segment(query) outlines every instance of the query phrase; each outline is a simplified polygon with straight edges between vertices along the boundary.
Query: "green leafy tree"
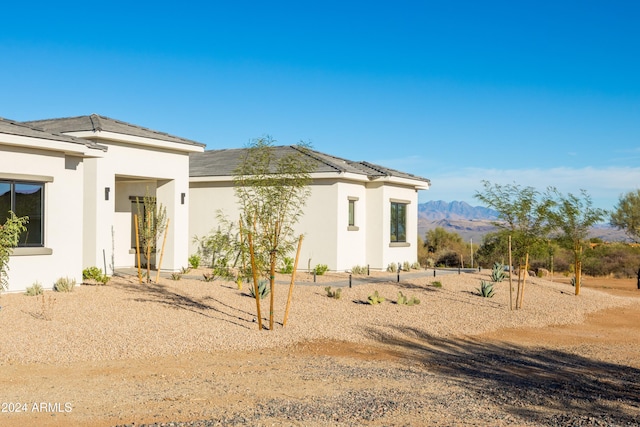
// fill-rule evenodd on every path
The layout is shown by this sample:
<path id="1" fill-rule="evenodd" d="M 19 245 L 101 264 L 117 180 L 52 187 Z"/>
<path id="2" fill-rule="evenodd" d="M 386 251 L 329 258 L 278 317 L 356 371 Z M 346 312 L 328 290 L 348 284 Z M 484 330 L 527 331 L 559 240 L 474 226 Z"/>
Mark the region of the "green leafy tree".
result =
<path id="1" fill-rule="evenodd" d="M 558 240 L 564 246 L 573 250 L 574 258 L 575 286 L 575 295 L 579 295 L 581 282 L 581 270 L 583 248 L 587 241 L 590 227 L 604 219 L 606 215 L 606 210 L 592 207 L 592 200 L 588 193 L 584 190 L 580 190 L 580 196 L 569 193 L 565 196 L 552 189 L 555 196 L 555 207 L 550 213 L 550 221 L 552 226 L 561 233 Z"/>
<path id="2" fill-rule="evenodd" d="M 239 202 L 243 220 L 242 232 L 246 234 L 244 241 L 250 242 L 252 250 L 252 270 L 255 275 L 259 272 L 268 278 L 270 283 L 270 304 L 269 327 L 273 331 L 274 317 L 275 269 L 279 261 L 294 249 L 298 239 L 294 234 L 294 226 L 303 214 L 303 209 L 310 192 L 311 174 L 315 167 L 315 160 L 308 144 L 304 143 L 277 151 L 273 139 L 269 137 L 255 139 L 249 146 L 235 171 L 235 192 Z M 260 300 L 256 299 L 258 313 L 260 312 Z M 258 280 L 254 274 L 254 288 Z M 259 316 L 259 328 L 263 328 Z"/>
<path id="3" fill-rule="evenodd" d="M 28 217 L 17 217 L 13 212 L 9 211 L 9 216 L 3 225 L 0 225 L 0 291 L 8 289 L 8 278 L 9 262 L 10 256 L 14 248 L 18 245 L 20 234 L 27 230 L 24 224 L 28 223 Z"/>
<path id="4" fill-rule="evenodd" d="M 487 206 L 492 208 L 498 212 L 498 220 L 495 225 L 509 232 L 514 248 L 513 252 L 518 260 L 522 270 L 528 271 L 530 253 L 546 242 L 546 237 L 550 230 L 549 215 L 554 202 L 548 193 L 543 194 L 531 187 L 522 187 L 517 184 L 493 184 L 487 181 L 482 181 L 484 188 L 484 192 L 477 192 L 474 197 Z M 522 283 L 518 282 L 518 296 L 516 300 L 516 308 L 521 307 L 524 293 L 525 278 Z"/>
<path id="5" fill-rule="evenodd" d="M 614 208 L 610 216 L 610 224 L 613 226 L 625 231 L 629 237 L 633 239 L 636 242 L 640 242 L 640 189 L 626 193 L 620 197 L 618 203 Z"/>

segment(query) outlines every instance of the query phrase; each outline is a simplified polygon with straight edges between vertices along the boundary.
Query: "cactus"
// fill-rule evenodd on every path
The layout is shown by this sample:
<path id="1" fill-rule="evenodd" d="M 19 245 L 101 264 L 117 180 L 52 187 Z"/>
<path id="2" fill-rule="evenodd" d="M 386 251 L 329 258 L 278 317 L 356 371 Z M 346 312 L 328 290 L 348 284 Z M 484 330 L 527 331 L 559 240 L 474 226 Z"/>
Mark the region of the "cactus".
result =
<path id="1" fill-rule="evenodd" d="M 406 305 L 411 306 L 416 305 L 420 303 L 420 300 L 414 296 L 414 297 L 409 298 L 404 295 L 400 290 L 398 293 L 397 304 L 402 305 Z"/>
<path id="2" fill-rule="evenodd" d="M 341 289 L 339 288 L 334 291 L 332 291 L 330 286 L 325 287 L 325 289 L 327 293 L 327 296 L 331 298 L 338 299 L 342 298 L 341 297 Z"/>
<path id="3" fill-rule="evenodd" d="M 492 282 L 497 282 L 495 283 L 501 282 L 503 281 L 506 275 L 504 269 L 504 265 L 500 264 L 502 263 L 495 262 L 492 269 L 491 278 Z"/>
<path id="4" fill-rule="evenodd" d="M 477 289 L 481 297 L 490 298 L 494 296 L 494 291 L 493 289 L 494 283 L 481 280 L 481 287 Z"/>
<path id="5" fill-rule="evenodd" d="M 368 303 L 372 305 L 378 304 L 384 302 L 385 300 L 385 298 L 379 295 L 378 291 L 375 291 L 374 294 L 368 296 Z"/>

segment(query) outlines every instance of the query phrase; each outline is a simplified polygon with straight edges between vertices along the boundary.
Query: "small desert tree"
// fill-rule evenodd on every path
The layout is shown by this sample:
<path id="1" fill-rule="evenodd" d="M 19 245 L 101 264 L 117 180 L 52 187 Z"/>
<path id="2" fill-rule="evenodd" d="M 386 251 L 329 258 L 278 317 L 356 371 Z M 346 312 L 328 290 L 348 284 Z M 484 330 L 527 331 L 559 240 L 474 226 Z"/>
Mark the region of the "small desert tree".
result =
<path id="1" fill-rule="evenodd" d="M 14 213 L 9 210 L 9 215 L 4 224 L 0 225 L 0 292 L 8 288 L 8 281 L 9 259 L 13 249 L 18 245 L 20 234 L 26 230 L 25 224 L 28 222 L 28 217 L 16 217 Z"/>
<path id="2" fill-rule="evenodd" d="M 587 239 L 590 227 L 604 219 L 607 213 L 605 210 L 593 207 L 591 198 L 585 190 L 580 190 L 580 196 L 569 193 L 566 197 L 552 189 L 556 197 L 555 206 L 550 215 L 551 223 L 555 229 L 561 233 L 558 240 L 564 246 L 572 250 L 574 255 L 575 277 L 575 295 L 579 295 L 581 282 L 581 267 L 583 246 Z"/>
<path id="3" fill-rule="evenodd" d="M 520 264 L 520 270 L 524 271 L 522 285 L 519 276 L 518 285 L 518 294 L 516 298 L 516 308 L 521 308 L 526 280 L 526 273 L 528 269 L 529 254 L 538 244 L 543 243 L 550 229 L 549 214 L 554 202 L 548 193 L 542 194 L 531 187 L 522 187 L 516 184 L 492 184 L 487 181 L 482 181 L 484 188 L 484 192 L 478 192 L 473 196 L 489 207 L 495 209 L 498 213 L 498 220 L 494 224 L 503 229 L 508 230 L 515 248 L 514 253 Z"/>
<path id="4" fill-rule="evenodd" d="M 636 242 L 640 241 L 640 189 L 627 193 L 619 198 L 619 201 L 610 216 L 610 224 L 626 232 L 628 236 Z"/>
<path id="5" fill-rule="evenodd" d="M 269 327 L 273 331 L 274 313 L 275 270 L 277 261 L 293 250 L 298 239 L 294 234 L 294 226 L 302 215 L 306 200 L 310 194 L 310 175 L 315 167 L 315 160 L 310 151 L 310 146 L 304 143 L 289 147 L 274 147 L 274 140 L 268 136 L 254 140 L 245 151 L 235 171 L 235 192 L 239 202 L 243 220 L 242 232 L 247 235 L 246 241 L 251 243 L 252 270 L 254 274 L 254 287 L 258 286 L 255 274 L 260 272 L 263 276 L 267 276 L 270 282 L 270 304 Z M 257 310 L 260 311 L 258 298 L 256 298 Z M 258 328 L 262 327 L 260 318 Z"/>
<path id="6" fill-rule="evenodd" d="M 165 232 L 167 225 L 167 219 L 166 208 L 162 204 L 157 202 L 156 198 L 148 194 L 143 197 L 142 203 L 137 199 L 138 212 L 137 217 L 138 224 L 137 224 L 141 247 L 146 258 L 147 272 L 147 282 L 151 281 L 150 276 L 151 254 L 156 251 L 159 238 Z"/>

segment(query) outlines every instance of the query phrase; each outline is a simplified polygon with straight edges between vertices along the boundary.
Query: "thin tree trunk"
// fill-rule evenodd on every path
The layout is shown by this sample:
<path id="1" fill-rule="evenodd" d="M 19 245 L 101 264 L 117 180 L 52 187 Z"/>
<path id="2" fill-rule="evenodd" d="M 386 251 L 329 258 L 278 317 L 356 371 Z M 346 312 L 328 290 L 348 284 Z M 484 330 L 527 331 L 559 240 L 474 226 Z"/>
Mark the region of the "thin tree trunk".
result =
<path id="1" fill-rule="evenodd" d="M 516 310 L 518 310 L 519 309 L 521 288 L 522 266 L 522 265 L 519 261 L 518 276 L 518 280 L 516 296 Z"/>
<path id="2" fill-rule="evenodd" d="M 274 329 L 274 307 L 275 299 L 274 301 L 275 281 L 275 273 L 276 255 L 276 251 L 271 251 L 270 256 L 270 301 L 269 324 L 269 328 L 272 332 Z"/>
<path id="3" fill-rule="evenodd" d="M 142 284 L 141 262 L 140 248 L 139 239 L 139 234 L 138 215 L 134 214 L 135 231 L 136 239 L 136 252 L 138 264 L 138 272 L 139 284 Z"/>
<path id="4" fill-rule="evenodd" d="M 159 263 L 157 267 L 156 283 L 158 283 L 159 282 L 161 266 L 165 249 L 168 231 L 170 220 L 170 218 L 167 218 L 167 219 L 164 236 L 163 239 L 163 243 L 160 254 L 160 258 Z"/>
<path id="5" fill-rule="evenodd" d="M 580 293 L 581 281 L 581 255 L 582 247 L 576 244 L 574 248 L 575 258 L 575 294 L 577 297 Z"/>
<path id="6" fill-rule="evenodd" d="M 297 251 L 292 274 L 285 312 L 283 323 L 283 327 L 285 327 L 287 322 L 289 311 L 290 306 L 292 298 L 292 294 L 294 286 L 295 279 L 301 248 L 302 241 L 303 239 L 303 235 L 300 235 L 299 240 Z"/>
<path id="7" fill-rule="evenodd" d="M 513 295 L 512 274 L 512 255 L 511 240 L 511 236 L 509 236 L 508 241 L 508 248 L 509 270 L 509 291 L 510 310 L 513 310 Z"/>
<path id="8" fill-rule="evenodd" d="M 262 322 L 260 302 L 259 287 L 258 285 L 257 270 L 255 262 L 253 243 L 252 238 L 252 234 L 248 232 L 248 238 L 250 257 L 251 266 L 253 279 L 254 293 L 256 300 L 257 314 L 258 324 L 259 330 L 262 330 Z"/>
<path id="9" fill-rule="evenodd" d="M 525 258 L 525 266 L 523 276 L 522 289 L 520 297 L 520 308 L 522 308 L 525 289 L 526 283 L 526 278 L 528 274 L 528 263 L 529 255 L 527 251 Z"/>

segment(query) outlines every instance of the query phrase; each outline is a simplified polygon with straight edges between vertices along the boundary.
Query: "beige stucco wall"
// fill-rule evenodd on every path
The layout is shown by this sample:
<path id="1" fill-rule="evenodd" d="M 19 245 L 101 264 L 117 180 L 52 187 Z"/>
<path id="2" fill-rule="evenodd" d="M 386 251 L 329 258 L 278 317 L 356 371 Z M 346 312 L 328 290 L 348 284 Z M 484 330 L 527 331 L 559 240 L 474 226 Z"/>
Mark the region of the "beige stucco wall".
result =
<path id="1" fill-rule="evenodd" d="M 45 288 L 51 288 L 56 280 L 61 277 L 68 277 L 80 281 L 82 277 L 82 260 L 83 198 L 83 160 L 78 157 L 66 156 L 61 152 L 39 150 L 32 148 L 5 147 L 0 144 L 0 173 L 12 176 L 15 180 L 29 179 L 28 175 L 50 176 L 53 181 L 45 183 L 44 196 L 44 249 L 16 248 L 9 261 L 9 292 L 23 291 L 37 281 Z M 22 255 L 35 252 L 46 253 L 34 255 Z"/>
<path id="2" fill-rule="evenodd" d="M 170 220 L 162 266 L 162 270 L 177 271 L 187 265 L 189 238 L 188 214 L 189 202 L 188 191 L 188 154 L 179 152 L 164 150 L 155 150 L 150 147 L 136 147 L 100 140 L 101 144 L 108 145 L 109 149 L 103 158 L 87 161 L 85 172 L 86 185 L 84 190 L 85 202 L 85 245 L 82 264 L 86 267 L 94 265 L 104 269 L 104 258 L 106 258 L 107 267 L 110 271 L 113 259 L 116 268 L 135 266 L 135 256 L 131 251 L 131 207 L 130 196 L 145 196 L 148 190 L 167 210 L 167 216 Z M 105 199 L 105 188 L 110 188 L 109 199 Z M 180 194 L 185 193 L 184 205 Z M 161 239 L 158 244 L 158 250 L 162 244 Z"/>
<path id="3" fill-rule="evenodd" d="M 296 234 L 305 234 L 298 268 L 305 271 L 309 265 L 326 264 L 331 271 L 346 271 L 355 266 L 369 266 L 373 269 L 385 269 L 390 262 L 417 261 L 417 192 L 412 188 L 381 183 L 372 184 L 367 180 L 344 180 L 336 179 L 316 179 L 311 186 L 311 194 L 304 209 L 304 213 L 296 227 Z M 235 221 L 239 218 L 239 211 L 231 182 L 203 182 L 199 179 L 190 183 L 189 237 L 203 236 L 218 227 L 216 213 L 220 210 L 226 217 Z M 401 199 L 409 202 L 407 214 L 407 245 L 390 245 L 390 199 Z M 348 200 L 356 197 L 356 230 L 348 228 Z M 197 244 L 191 242 L 189 253 L 197 253 Z"/>

